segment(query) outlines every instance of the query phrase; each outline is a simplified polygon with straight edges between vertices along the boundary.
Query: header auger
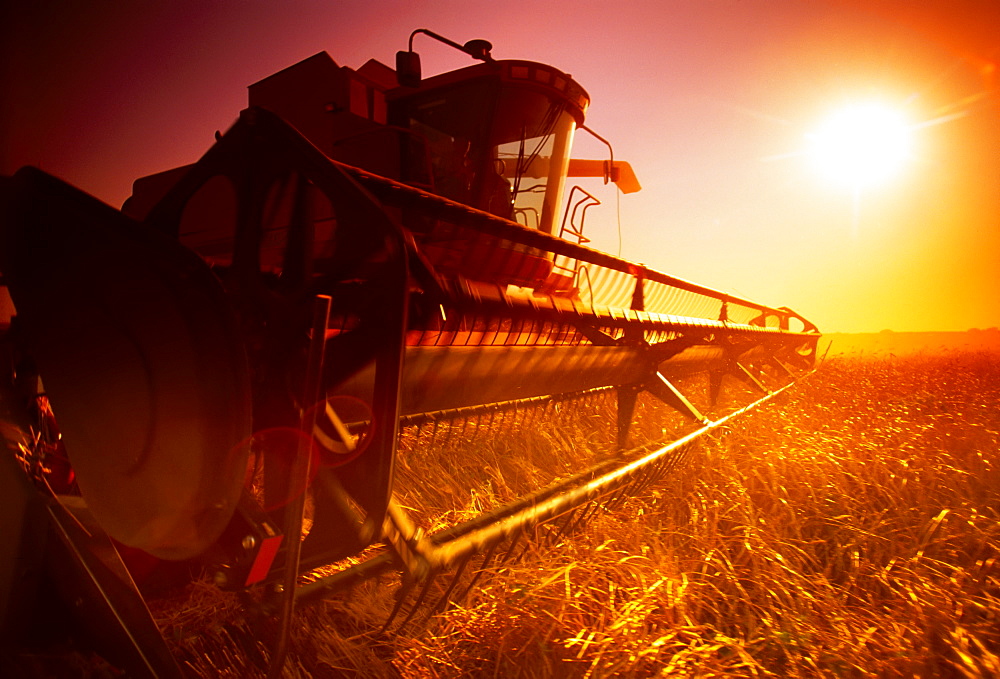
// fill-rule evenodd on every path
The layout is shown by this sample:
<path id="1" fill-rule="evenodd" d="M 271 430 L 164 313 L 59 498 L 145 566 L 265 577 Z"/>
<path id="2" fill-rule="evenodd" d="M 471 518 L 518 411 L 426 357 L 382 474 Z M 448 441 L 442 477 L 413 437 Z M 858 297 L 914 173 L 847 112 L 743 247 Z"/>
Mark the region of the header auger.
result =
<path id="1" fill-rule="evenodd" d="M 454 576 L 440 601 L 452 599 L 459 575 L 510 556 L 531 533 L 571 531 L 599 506 L 633 495 L 671 469 L 698 437 L 772 397 L 813 365 L 819 332 L 799 315 L 696 285 L 587 247 L 582 221 L 597 198 L 565 181 L 575 176 L 602 176 L 627 193 L 639 189 L 628 163 L 571 159 L 572 138 L 583 126 L 589 95 L 566 74 L 540 63 L 492 59 L 485 40 L 458 45 L 424 30 L 483 63 L 422 80 L 413 48 L 399 54 L 396 71 L 373 61 L 356 71 L 338 66 L 323 52 L 249 87 L 250 105 L 197 163 L 140 179 L 121 213 L 32 167 L 3 180 L 0 267 L 16 313 L 3 327 L 3 553 L 0 596 L 6 639 L 30 637 L 53 604 L 41 591 L 55 581 L 68 605 L 108 642 L 107 652 L 137 675 L 182 676 L 142 602 L 156 576 L 171 564 L 207 568 L 218 586 L 252 593 L 258 612 L 282 620 L 270 668 L 280 668 L 292 608 L 362 579 L 393 570 L 404 574 L 397 612 L 414 613 L 439 573 Z M 430 532 L 397 501 L 397 468 L 410 438 L 438 446 L 436 432 L 532 426 L 521 414 L 596 401 L 612 404 L 613 444 L 596 464 L 444 529 Z M 633 414 L 641 392 L 660 399 L 694 423 L 687 433 L 658 444 L 629 445 Z M 729 375 L 759 393 L 740 408 L 710 419 L 679 385 L 705 375 L 712 404 Z M 347 558 L 354 564 L 300 581 L 299 574 Z M 404 595 L 421 584 L 416 603 Z"/>

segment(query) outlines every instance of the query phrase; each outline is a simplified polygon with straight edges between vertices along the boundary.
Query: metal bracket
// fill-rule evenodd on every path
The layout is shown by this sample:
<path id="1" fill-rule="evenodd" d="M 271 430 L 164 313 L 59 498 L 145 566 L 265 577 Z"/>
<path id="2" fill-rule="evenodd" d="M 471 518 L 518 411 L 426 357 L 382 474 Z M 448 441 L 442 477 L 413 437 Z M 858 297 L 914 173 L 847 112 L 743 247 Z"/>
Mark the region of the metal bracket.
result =
<path id="1" fill-rule="evenodd" d="M 776 357 L 772 356 L 768 361 L 769 364 L 775 367 L 784 373 L 788 377 L 791 379 L 795 379 L 795 375 L 790 368 Z"/>
<path id="2" fill-rule="evenodd" d="M 618 398 L 617 407 L 617 444 L 619 449 L 625 449 L 630 428 L 638 396 L 639 389 L 632 387 L 619 387 L 617 391 Z"/>
<path id="3" fill-rule="evenodd" d="M 762 382 L 741 363 L 736 362 L 732 374 L 763 394 L 768 394 L 772 391 L 766 387 Z"/>
<path id="4" fill-rule="evenodd" d="M 652 381 L 644 385 L 647 390 L 662 401 L 692 420 L 706 425 L 712 422 L 698 410 L 677 388 L 657 370 Z"/>
<path id="5" fill-rule="evenodd" d="M 111 539 L 99 528 L 80 498 L 68 497 L 49 501 L 48 511 L 58 547 L 49 551 L 50 565 L 57 588 L 65 589 L 63 594 L 81 628 L 88 633 L 113 662 L 121 662 L 132 676 L 141 677 L 182 679 L 184 675 L 172 655 Z"/>
<path id="6" fill-rule="evenodd" d="M 441 566 L 435 558 L 434 545 L 424 537 L 423 530 L 416 525 L 393 497 L 389 503 L 382 531 L 386 542 L 403 565 L 406 575 L 418 581 L 427 576 L 431 571 Z"/>

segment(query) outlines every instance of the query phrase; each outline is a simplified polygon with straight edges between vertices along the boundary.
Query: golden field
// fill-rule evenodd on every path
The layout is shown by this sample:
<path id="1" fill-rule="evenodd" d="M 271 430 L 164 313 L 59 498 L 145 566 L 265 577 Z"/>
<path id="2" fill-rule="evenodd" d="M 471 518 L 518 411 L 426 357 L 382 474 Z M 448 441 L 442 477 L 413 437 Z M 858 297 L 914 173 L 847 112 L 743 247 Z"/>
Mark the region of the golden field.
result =
<path id="1" fill-rule="evenodd" d="M 369 583 L 340 598 L 298 612 L 286 676 L 531 677 L 675 676 L 680 677 L 995 677 L 1000 668 L 1000 353 L 948 351 L 906 355 L 834 355 L 800 384 L 694 450 L 685 463 L 648 492 L 600 513 L 573 537 L 535 544 L 519 558 L 491 568 L 461 603 L 389 634 L 377 630 L 392 602 L 384 582 Z M 251 676 L 268 651 L 239 620 L 237 606 L 204 584 L 191 586 L 187 608 L 157 611 L 175 654 L 194 676 Z M 413 491 L 403 504 L 415 505 L 417 492 L 440 489 L 432 515 L 454 519 L 504 499 L 534 481 L 514 454 L 497 455 L 498 437 L 473 437 L 462 458 L 447 445 L 425 446 L 446 451 L 422 476 L 400 459 L 400 485 Z M 583 409 L 575 440 L 535 423 L 517 446 L 539 466 L 553 465 L 556 473 L 582 468 L 610 438 L 598 402 Z M 645 400 L 638 414 L 640 433 L 659 430 L 658 419 L 671 417 Z"/>

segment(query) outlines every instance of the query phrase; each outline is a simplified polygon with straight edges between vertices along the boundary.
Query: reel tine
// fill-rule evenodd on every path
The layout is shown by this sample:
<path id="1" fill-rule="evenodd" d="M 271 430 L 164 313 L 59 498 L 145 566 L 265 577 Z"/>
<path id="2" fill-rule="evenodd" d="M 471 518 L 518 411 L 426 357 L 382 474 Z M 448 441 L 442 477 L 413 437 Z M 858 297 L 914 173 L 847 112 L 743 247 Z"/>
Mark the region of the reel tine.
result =
<path id="1" fill-rule="evenodd" d="M 658 469 L 661 463 L 658 462 L 650 467 L 635 475 L 633 482 L 629 486 L 627 495 L 630 497 L 635 497 L 645 491 L 660 475 Z"/>
<path id="2" fill-rule="evenodd" d="M 484 413 L 478 413 L 476 416 L 475 425 L 473 430 L 472 441 L 473 443 L 477 443 L 485 430 L 483 425 Z"/>
<path id="3" fill-rule="evenodd" d="M 447 447 L 451 442 L 454 431 L 454 423 L 450 420 L 442 423 L 442 427 L 444 431 L 444 440 L 439 444 L 443 447 Z"/>
<path id="4" fill-rule="evenodd" d="M 438 574 L 438 570 L 433 570 L 424 577 L 424 583 L 418 596 L 411 606 L 406 616 L 395 630 L 397 634 L 401 633 L 403 629 L 413 618 L 423 602 L 426 598 L 431 587 L 436 580 Z M 391 622 L 401 605 L 400 605 L 383 628 L 383 630 L 387 630 Z M 403 602 L 401 598 L 400 604 Z"/>
<path id="5" fill-rule="evenodd" d="M 576 507 L 561 516 L 557 524 L 549 523 L 545 525 L 551 529 L 545 538 L 545 546 L 548 547 L 555 545 L 562 536 L 567 534 L 567 528 L 574 523 L 574 519 L 581 507 Z"/>
<path id="6" fill-rule="evenodd" d="M 437 435 L 439 426 L 439 422 L 437 418 L 433 418 L 430 423 L 430 440 L 427 445 L 429 446 L 433 446 L 437 439 Z"/>
<path id="7" fill-rule="evenodd" d="M 585 525 L 598 511 L 600 507 L 600 498 L 595 498 L 584 507 L 574 523 L 569 528 L 567 532 L 571 535 L 576 532 L 577 529 Z"/>
<path id="8" fill-rule="evenodd" d="M 615 511 L 624 504 L 626 500 L 634 496 L 632 492 L 635 484 L 634 478 L 623 484 L 617 491 L 610 494 L 610 498 L 605 504 L 606 509 L 609 513 Z"/>
<path id="9" fill-rule="evenodd" d="M 538 540 L 537 536 L 540 525 L 535 525 L 531 527 L 533 536 L 524 540 L 524 544 L 513 560 L 515 563 L 520 562 L 531 547 L 533 542 L 537 544 Z"/>
<path id="10" fill-rule="evenodd" d="M 623 502 L 623 493 L 616 493 L 608 495 L 606 500 L 603 505 L 606 512 L 611 513 L 617 511 Z"/>
<path id="11" fill-rule="evenodd" d="M 401 586 L 395 597 L 396 600 L 393 608 L 385 622 L 380 629 L 379 633 L 382 634 L 388 631 L 392 623 L 402 608 L 411 591 L 415 588 L 417 583 L 415 579 L 410 578 L 406 578 L 405 581 Z"/>
<path id="12" fill-rule="evenodd" d="M 432 617 L 445 609 L 452 602 L 450 595 L 458 583 L 473 555 L 471 552 L 469 555 L 462 559 L 452 577 L 449 585 L 438 599 L 434 606 L 429 608 L 424 619 L 425 626 Z"/>
<path id="13" fill-rule="evenodd" d="M 564 522 L 563 527 L 560 528 L 560 535 L 572 536 L 577 530 L 586 525 L 601 508 L 601 497 L 596 497 L 574 510 L 570 515 L 577 514 L 572 522 Z"/>
<path id="14" fill-rule="evenodd" d="M 501 542 L 496 542 L 488 548 L 484 556 L 483 561 L 480 566 L 474 573 L 468 584 L 463 590 L 461 594 L 454 600 L 457 603 L 465 600 L 472 590 L 484 572 L 489 566 L 496 553 L 497 549 Z"/>
<path id="15" fill-rule="evenodd" d="M 518 529 L 510 540 L 510 544 L 507 549 L 499 560 L 500 565 L 506 564 L 513 554 L 517 546 L 520 543 L 525 531 Z"/>

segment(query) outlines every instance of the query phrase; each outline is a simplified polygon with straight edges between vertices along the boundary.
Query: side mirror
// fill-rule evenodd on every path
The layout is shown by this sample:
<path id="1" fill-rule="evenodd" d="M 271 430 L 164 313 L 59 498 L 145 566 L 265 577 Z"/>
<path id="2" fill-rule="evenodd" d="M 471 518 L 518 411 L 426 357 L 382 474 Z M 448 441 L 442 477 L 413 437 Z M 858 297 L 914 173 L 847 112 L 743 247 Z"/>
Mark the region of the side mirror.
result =
<path id="1" fill-rule="evenodd" d="M 396 68 L 397 80 L 400 85 L 406 87 L 419 87 L 421 80 L 421 67 L 419 54 L 412 51 L 398 51 L 396 54 Z"/>

